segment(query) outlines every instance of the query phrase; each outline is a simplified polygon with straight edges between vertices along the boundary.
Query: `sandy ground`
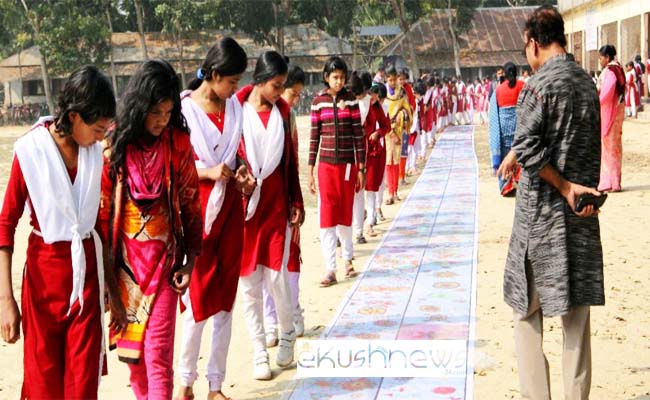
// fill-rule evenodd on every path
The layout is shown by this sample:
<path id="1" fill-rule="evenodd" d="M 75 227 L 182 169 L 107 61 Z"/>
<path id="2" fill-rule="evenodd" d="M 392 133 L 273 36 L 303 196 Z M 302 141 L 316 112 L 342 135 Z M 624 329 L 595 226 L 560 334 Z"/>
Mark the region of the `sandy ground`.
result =
<path id="1" fill-rule="evenodd" d="M 607 306 L 592 309 L 592 320 L 594 369 L 592 399 L 650 399 L 650 325 L 642 289 L 650 283 L 650 275 L 644 271 L 650 258 L 650 236 L 644 229 L 650 221 L 650 124 L 626 122 L 624 128 L 624 192 L 611 196 L 601 216 L 602 235 L 605 254 Z M 502 300 L 502 273 L 512 221 L 514 200 L 500 198 L 490 170 L 486 127 L 478 127 L 476 131 L 476 147 L 480 165 L 480 228 L 475 389 L 475 398 L 488 400 L 518 398 L 518 381 L 512 334 L 512 313 Z M 318 223 L 314 197 L 305 191 L 307 218 L 302 231 L 302 243 L 304 263 L 301 280 L 301 302 L 305 312 L 307 338 L 318 336 L 334 315 L 343 297 L 354 281 L 344 281 L 330 288 L 319 289 L 317 283 L 323 273 L 322 257 L 318 240 Z M 267 382 L 254 381 L 251 377 L 251 347 L 238 298 L 234 310 L 233 333 L 228 363 L 228 371 L 223 391 L 235 399 L 278 399 L 287 391 L 296 370 L 273 368 L 274 380 Z M 22 341 L 14 345 L 0 343 L 0 399 L 14 399 L 19 397 L 22 374 Z M 104 378 L 100 387 L 100 398 L 125 399 L 133 397 L 128 381 L 128 368 L 109 353 L 109 376 Z M 562 389 L 560 372 L 561 330 L 557 319 L 546 320 L 545 348 L 550 362 L 554 398 L 561 398 Z M 4 191 L 10 167 L 12 142 L 25 128 L 0 128 L 0 190 Z M 18 298 L 28 230 L 24 217 L 18 229 L 13 270 L 14 286 Z M 207 384 L 204 378 L 211 329 L 206 329 L 199 364 L 200 377 L 195 385 L 196 399 L 206 398 Z M 369 256 L 380 240 L 380 235 L 364 245 L 355 245 L 355 265 L 362 271 Z M 305 175 L 308 121 L 301 117 L 299 124 L 302 134 L 301 158 L 303 179 Z M 385 231 L 398 210 L 399 204 L 383 207 L 387 220 L 378 226 L 379 233 Z M 182 325 L 177 321 L 176 354 Z M 412 184 L 401 189 L 401 196 L 405 197 Z M 272 361 L 276 350 L 270 350 Z"/>

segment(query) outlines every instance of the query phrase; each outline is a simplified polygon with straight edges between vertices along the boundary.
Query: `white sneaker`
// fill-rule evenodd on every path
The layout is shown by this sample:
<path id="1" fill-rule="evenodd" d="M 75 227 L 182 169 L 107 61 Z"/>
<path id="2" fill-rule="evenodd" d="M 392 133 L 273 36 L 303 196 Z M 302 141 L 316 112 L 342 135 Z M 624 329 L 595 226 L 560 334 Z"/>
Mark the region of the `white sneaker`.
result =
<path id="1" fill-rule="evenodd" d="M 304 321 L 303 310 L 301 309 L 295 314 L 294 315 L 294 324 L 295 336 L 298 337 L 302 337 L 304 334 Z"/>
<path id="2" fill-rule="evenodd" d="M 279 347 L 276 359 L 276 363 L 279 367 L 284 368 L 290 366 L 294 359 L 295 337 L 296 339 L 295 331 L 290 331 L 292 332 L 284 333 L 284 332 L 280 334 L 279 343 Z"/>
<path id="3" fill-rule="evenodd" d="M 277 331 L 278 330 L 274 329 L 265 333 L 266 348 L 271 348 L 277 346 L 278 344 L 278 338 Z"/>
<path id="4" fill-rule="evenodd" d="M 253 373 L 253 378 L 257 380 L 270 380 L 272 377 L 272 373 L 270 367 L 269 358 L 268 354 L 265 350 L 264 352 L 260 353 L 256 356 L 254 360 Z"/>

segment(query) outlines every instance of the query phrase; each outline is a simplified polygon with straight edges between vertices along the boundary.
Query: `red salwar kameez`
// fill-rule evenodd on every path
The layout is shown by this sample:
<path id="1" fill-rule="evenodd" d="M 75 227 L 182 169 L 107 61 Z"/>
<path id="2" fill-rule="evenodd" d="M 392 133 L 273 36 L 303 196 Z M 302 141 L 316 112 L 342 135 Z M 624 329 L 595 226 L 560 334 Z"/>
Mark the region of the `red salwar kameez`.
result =
<path id="1" fill-rule="evenodd" d="M 83 311 L 78 300 L 70 307 L 69 301 L 73 286 L 71 241 L 59 241 L 48 245 L 39 233 L 41 229 L 37 214 L 33 211 L 27 186 L 18 158 L 14 157 L 0 215 L 0 248 L 13 248 L 15 231 L 24 209 L 28 205 L 32 230 L 28 240 L 26 261 L 23 276 L 21 299 L 22 325 L 24 338 L 23 351 L 23 382 L 21 399 L 97 399 L 102 333 L 98 275 L 95 246 L 92 238 L 83 240 L 86 263 L 85 282 L 81 296 L 83 300 Z M 77 178 L 77 168 L 67 169 L 71 183 Z M 36 129 L 47 128 L 48 122 Z"/>

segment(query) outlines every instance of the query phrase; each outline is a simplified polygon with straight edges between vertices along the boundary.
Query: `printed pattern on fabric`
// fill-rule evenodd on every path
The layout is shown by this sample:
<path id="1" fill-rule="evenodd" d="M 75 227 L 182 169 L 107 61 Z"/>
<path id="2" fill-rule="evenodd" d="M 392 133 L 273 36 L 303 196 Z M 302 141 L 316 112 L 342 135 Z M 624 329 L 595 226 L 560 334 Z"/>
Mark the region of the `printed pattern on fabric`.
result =
<path id="1" fill-rule="evenodd" d="M 423 172 L 383 240 L 370 259 L 365 272 L 343 301 L 338 314 L 322 335 L 320 339 L 439 340 L 464 340 L 472 344 L 474 330 L 476 257 L 477 245 L 476 221 L 477 189 L 477 166 L 473 144 L 473 127 L 463 126 L 447 129 L 434 149 Z M 287 398 L 292 400 L 315 399 L 408 399 L 423 398 L 436 400 L 473 399 L 473 349 L 468 347 L 465 376 L 433 378 L 311 378 L 298 381 L 294 390 Z"/>

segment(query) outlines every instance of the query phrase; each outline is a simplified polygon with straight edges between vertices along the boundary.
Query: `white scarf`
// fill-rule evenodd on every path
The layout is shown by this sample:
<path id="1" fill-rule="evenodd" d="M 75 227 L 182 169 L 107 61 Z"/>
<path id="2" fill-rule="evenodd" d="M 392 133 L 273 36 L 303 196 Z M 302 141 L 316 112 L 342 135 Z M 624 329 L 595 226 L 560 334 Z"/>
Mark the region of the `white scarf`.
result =
<path id="1" fill-rule="evenodd" d="M 96 143 L 87 147 L 79 147 L 78 156 L 78 169 L 74 184 L 71 183 L 68 172 L 59 151 L 44 122 L 53 121 L 53 117 L 43 117 L 34 125 L 29 133 L 17 140 L 15 147 L 15 152 L 20 164 L 30 197 L 31 203 L 40 225 L 42 237 L 45 243 L 50 244 L 59 241 L 71 241 L 71 246 L 73 277 L 73 286 L 69 302 L 70 309 L 77 298 L 83 310 L 83 290 L 85 281 L 86 261 L 82 239 L 92 236 L 95 244 L 98 274 L 103 274 L 102 244 L 94 228 L 99 207 L 101 188 L 101 177 L 103 165 L 102 144 Z"/>
<path id="2" fill-rule="evenodd" d="M 61 241 L 70 241 L 73 278 L 72 290 L 69 300 L 68 316 L 75 301 L 79 300 L 80 314 L 83 310 L 83 292 L 85 284 L 86 260 L 83 239 L 92 237 L 94 242 L 99 286 L 99 300 L 102 335 L 99 362 L 100 379 L 102 370 L 105 345 L 104 312 L 104 271 L 102 245 L 100 238 L 95 229 L 101 194 L 101 177 L 103 165 L 102 145 L 98 143 L 78 149 L 77 174 L 73 185 L 62 157 L 44 122 L 53 122 L 53 117 L 41 117 L 30 132 L 17 140 L 14 147 L 29 194 L 31 205 L 39 223 L 41 232 L 34 230 L 35 234 L 42 236 L 45 243 L 50 244 Z"/>
<path id="3" fill-rule="evenodd" d="M 420 113 L 421 111 L 419 105 L 419 103 L 416 99 L 416 106 L 414 111 L 413 109 L 413 122 L 410 129 L 409 133 L 416 133 L 418 130 L 418 125 L 420 118 Z"/>
<path id="4" fill-rule="evenodd" d="M 435 87 L 430 87 L 426 92 L 424 98 L 424 103 L 427 104 L 431 101 L 431 98 L 433 94 L 434 88 Z"/>
<path id="5" fill-rule="evenodd" d="M 254 215 L 260 199 L 261 189 L 264 180 L 273 173 L 280 163 L 284 150 L 284 130 L 282 117 L 278 108 L 274 105 L 270 115 L 267 128 L 265 128 L 256 110 L 249 102 L 245 102 L 243 108 L 243 133 L 248 161 L 251 168 L 250 172 L 255 178 L 257 184 L 248 202 L 246 221 L 250 220 Z"/>
<path id="6" fill-rule="evenodd" d="M 182 112 L 186 119 L 191 133 L 190 137 L 193 148 L 199 159 L 195 161 L 197 168 L 212 168 L 223 162 L 230 168 L 234 170 L 236 165 L 236 157 L 242 130 L 242 111 L 238 99 L 234 96 L 226 100 L 224 129 L 222 133 L 209 118 L 204 111 L 189 95 L 192 91 L 185 91 L 181 94 L 182 102 Z M 222 207 L 225 195 L 227 182 L 220 179 L 215 182 L 207 203 L 204 225 L 204 231 L 208 235 Z"/>
<path id="7" fill-rule="evenodd" d="M 367 95 L 361 99 L 358 103 L 361 119 L 361 125 L 362 127 L 365 123 L 366 119 L 369 112 L 370 104 L 370 95 Z"/>

